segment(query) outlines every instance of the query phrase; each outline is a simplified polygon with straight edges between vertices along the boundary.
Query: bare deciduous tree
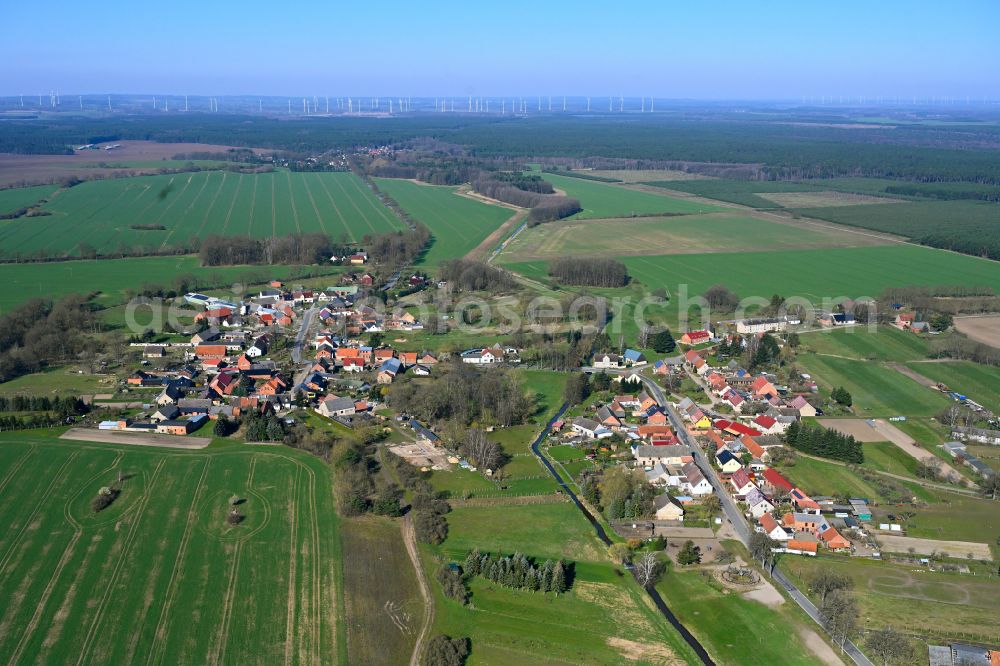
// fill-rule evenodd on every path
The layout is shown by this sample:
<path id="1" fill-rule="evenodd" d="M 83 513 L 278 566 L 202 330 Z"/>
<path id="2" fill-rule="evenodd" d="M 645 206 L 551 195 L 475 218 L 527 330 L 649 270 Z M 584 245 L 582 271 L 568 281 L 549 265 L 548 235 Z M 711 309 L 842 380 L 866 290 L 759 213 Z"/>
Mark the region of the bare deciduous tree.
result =
<path id="1" fill-rule="evenodd" d="M 495 470 L 502 451 L 499 444 L 488 439 L 484 431 L 473 428 L 466 432 L 462 448 L 463 454 L 474 461 L 476 465 L 484 469 Z"/>
<path id="2" fill-rule="evenodd" d="M 647 552 L 635 562 L 634 566 L 635 578 L 643 588 L 650 588 L 657 580 L 662 570 L 662 564 L 656 553 L 652 552 Z"/>

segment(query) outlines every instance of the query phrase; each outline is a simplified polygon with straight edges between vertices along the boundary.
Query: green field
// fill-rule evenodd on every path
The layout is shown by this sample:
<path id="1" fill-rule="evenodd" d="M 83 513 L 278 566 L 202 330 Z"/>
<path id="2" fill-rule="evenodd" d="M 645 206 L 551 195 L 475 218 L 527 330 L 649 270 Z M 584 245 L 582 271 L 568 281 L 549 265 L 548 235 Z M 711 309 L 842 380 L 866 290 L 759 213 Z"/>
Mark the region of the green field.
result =
<path id="1" fill-rule="evenodd" d="M 924 376 L 947 385 L 950 390 L 963 394 L 996 413 L 1000 413 L 1000 368 L 987 366 L 965 361 L 938 363 L 911 363 L 907 366 Z"/>
<path id="2" fill-rule="evenodd" d="M 789 625 L 794 622 L 788 602 L 778 609 L 747 599 L 723 587 L 714 577 L 712 572 L 683 570 L 675 566 L 657 585 L 658 590 L 683 624 L 696 635 L 718 664 L 797 664 L 808 665 L 817 663 L 817 658 L 806 646 Z M 779 641 L 767 639 L 780 634 L 783 639 Z"/>
<path id="3" fill-rule="evenodd" d="M 634 655 L 627 663 L 698 663 L 694 656 L 625 572 L 615 568 L 606 559 L 604 546 L 596 538 L 590 526 L 571 503 L 482 507 L 459 507 L 448 514 L 449 536 L 441 547 L 423 547 L 425 566 L 432 575 L 442 561 L 461 561 L 471 547 L 508 554 L 518 551 L 538 560 L 562 557 L 575 563 L 575 577 L 570 591 L 562 595 L 512 590 L 496 586 L 478 576 L 471 581 L 472 601 L 465 607 L 443 596 L 439 583 L 431 582 L 436 598 L 436 613 L 433 634 L 471 637 L 472 651 L 468 664 L 568 665 L 586 663 L 626 663 L 626 655 Z"/>
<path id="4" fill-rule="evenodd" d="M 638 216 L 684 214 L 716 212 L 724 209 L 709 204 L 681 199 L 658 194 L 590 180 L 545 173 L 541 176 L 558 190 L 562 190 L 569 196 L 578 199 L 583 210 L 573 218 L 614 218 Z"/>
<path id="5" fill-rule="evenodd" d="M 864 360 L 880 360 L 902 362 L 926 358 L 929 348 L 927 338 L 923 336 L 901 331 L 891 326 L 883 325 L 874 330 L 870 330 L 865 326 L 833 329 L 800 335 L 801 344 L 800 351 L 808 351 L 827 355 L 842 356 Z"/>
<path id="6" fill-rule="evenodd" d="M 798 456 L 793 465 L 781 466 L 781 472 L 809 495 L 818 495 L 875 498 L 879 495 L 872 486 L 845 466 L 816 459 Z"/>
<path id="7" fill-rule="evenodd" d="M 725 283 L 742 297 L 755 296 L 767 298 L 776 293 L 786 297 L 795 295 L 815 299 L 846 297 L 878 296 L 883 289 L 890 286 L 955 284 L 988 285 L 1000 291 L 1000 263 L 912 245 L 895 245 L 883 247 L 840 248 L 783 252 L 754 252 L 621 257 L 633 279 L 640 281 L 649 291 L 663 286 L 676 293 L 678 285 L 687 284 L 689 295 L 698 295 L 714 284 Z M 532 278 L 546 279 L 547 267 L 544 261 L 506 264 L 508 268 Z"/>
<path id="8" fill-rule="evenodd" d="M 203 267 L 195 256 L 155 257 L 16 264 L 0 264 L 0 279 L 6 287 L 0 292 L 0 312 L 5 311 L 31 298 L 37 297 L 57 299 L 72 293 L 88 294 L 94 292 L 101 292 L 98 302 L 103 305 L 114 305 L 121 302 L 124 290 L 140 288 L 143 284 L 154 283 L 169 286 L 176 275 L 194 274 L 199 284 L 221 287 L 237 283 L 246 284 L 274 278 L 284 279 L 298 275 L 332 273 L 337 272 L 336 267 L 260 266 Z"/>
<path id="9" fill-rule="evenodd" d="M 799 214 L 843 224 L 895 234 L 909 238 L 917 239 L 946 230 L 952 235 L 962 234 L 971 238 L 994 237 L 1000 232 L 1000 207 L 995 203 L 971 201 L 925 201 L 915 202 L 841 206 L 796 209 Z"/>
<path id="10" fill-rule="evenodd" d="M 50 396 L 59 395 L 77 396 L 98 393 L 115 393 L 117 389 L 117 379 L 112 375 L 105 376 L 86 374 L 79 374 L 65 368 L 58 368 L 36 373 L 25 375 L 9 381 L 0 383 L 0 396 L 25 395 Z"/>
<path id="11" fill-rule="evenodd" d="M 880 241 L 854 233 L 833 228 L 792 223 L 785 224 L 745 215 L 720 214 L 594 220 L 574 219 L 544 224 L 525 230 L 502 252 L 501 261 L 519 261 L 575 255 L 662 255 L 719 252 L 778 251 L 869 245 Z"/>
<path id="12" fill-rule="evenodd" d="M 938 414 L 952 403 L 947 397 L 880 363 L 876 363 L 825 356 L 802 355 L 797 359 L 802 368 L 813 375 L 814 380 L 827 390 L 842 386 L 850 392 L 853 398 L 853 410 L 857 415 L 865 418 L 886 417 L 898 415 L 913 416 L 930 416 Z"/>
<path id="13" fill-rule="evenodd" d="M 255 450 L 247 445 L 187 452 L 63 442 L 40 432 L 4 434 L 0 446 L 0 609 L 0 651 L 13 663 L 324 663 L 336 662 L 340 548 L 328 470 L 317 460 L 286 449 Z M 113 484 L 120 469 L 125 474 L 122 493 L 109 508 L 95 515 L 89 504 L 100 487 Z M 247 500 L 241 505 L 247 520 L 235 528 L 224 520 L 234 493 Z"/>
<path id="14" fill-rule="evenodd" d="M 457 188 L 453 187 L 425 185 L 406 180 L 376 178 L 377 186 L 396 201 L 403 210 L 429 228 L 433 237 L 431 247 L 421 263 L 428 267 L 437 266 L 441 261 L 463 257 L 472 250 L 511 217 L 513 211 L 501 207 L 482 203 L 476 200 L 456 195 Z"/>
<path id="15" fill-rule="evenodd" d="M 359 178 L 350 173 L 294 173 L 282 171 L 254 175 L 215 171 L 90 181 L 64 191 L 43 207 L 52 215 L 0 222 L 0 242 L 7 255 L 39 253 L 56 256 L 76 254 L 83 243 L 105 253 L 121 248 L 166 248 L 212 234 L 264 237 L 321 231 L 337 239 L 360 241 L 362 237 L 404 228 L 401 222 L 381 203 Z M 136 224 L 163 225 L 165 230 L 136 230 L 129 227 Z"/>
<path id="16" fill-rule="evenodd" d="M 19 209 L 31 206 L 48 197 L 58 188 L 54 185 L 41 186 L 7 189 L 0 190 L 0 215 L 9 213 Z M 6 221 L 0 221 L 0 228 L 4 225 L 9 223 Z"/>
<path id="17" fill-rule="evenodd" d="M 913 573 L 912 566 L 854 558 L 850 559 L 816 558 L 787 556 L 781 558 L 779 566 L 805 589 L 807 582 L 821 569 L 835 572 L 850 578 L 854 582 L 855 597 L 861 609 L 860 623 L 864 628 L 874 629 L 889 626 L 909 633 L 936 638 L 959 638 L 980 635 L 989 643 L 1000 641 L 1000 634 L 997 630 L 996 617 L 1000 609 L 1000 582 L 996 578 L 919 570 Z"/>

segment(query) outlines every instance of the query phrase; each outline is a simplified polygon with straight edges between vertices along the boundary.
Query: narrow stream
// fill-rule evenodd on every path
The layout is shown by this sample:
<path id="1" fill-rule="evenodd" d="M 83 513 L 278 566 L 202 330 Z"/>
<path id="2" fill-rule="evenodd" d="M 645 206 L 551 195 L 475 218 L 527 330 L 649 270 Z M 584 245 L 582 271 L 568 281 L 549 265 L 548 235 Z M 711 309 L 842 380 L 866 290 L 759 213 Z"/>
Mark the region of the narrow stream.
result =
<path id="1" fill-rule="evenodd" d="M 541 454 L 539 446 L 549 434 L 554 423 L 562 417 L 568 407 L 568 403 L 564 403 L 556 414 L 550 420 L 531 446 L 532 451 L 553 476 L 559 485 L 591 524 L 600 540 L 606 545 L 610 546 L 612 542 L 601 524 L 584 505 L 569 486 L 560 476 L 546 457 Z M 715 663 L 704 648 L 685 626 L 684 627 L 668 607 L 655 587 L 645 589 L 654 604 L 669 623 L 673 626 L 706 666 L 715 666 Z M 634 574 L 631 565 L 626 565 L 627 569 Z"/>

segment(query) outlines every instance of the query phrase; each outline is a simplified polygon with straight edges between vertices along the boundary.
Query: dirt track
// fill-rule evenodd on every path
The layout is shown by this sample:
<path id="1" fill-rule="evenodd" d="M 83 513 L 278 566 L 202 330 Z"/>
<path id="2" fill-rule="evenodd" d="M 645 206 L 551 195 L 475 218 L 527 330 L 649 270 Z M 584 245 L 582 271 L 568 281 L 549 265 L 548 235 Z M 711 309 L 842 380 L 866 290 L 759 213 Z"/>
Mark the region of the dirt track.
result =
<path id="1" fill-rule="evenodd" d="M 211 439 L 206 437 L 177 436 L 153 433 L 136 433 L 116 431 L 106 431 L 88 428 L 72 428 L 59 437 L 60 439 L 141 446 L 162 448 L 194 450 L 203 449 L 211 443 Z"/>

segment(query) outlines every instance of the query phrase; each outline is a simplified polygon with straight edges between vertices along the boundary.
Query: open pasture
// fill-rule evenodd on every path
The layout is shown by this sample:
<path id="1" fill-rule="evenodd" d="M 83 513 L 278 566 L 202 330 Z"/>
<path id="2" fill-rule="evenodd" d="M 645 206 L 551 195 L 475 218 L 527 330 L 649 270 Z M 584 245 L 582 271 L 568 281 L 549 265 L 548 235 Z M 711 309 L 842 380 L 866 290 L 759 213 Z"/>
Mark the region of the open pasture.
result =
<path id="1" fill-rule="evenodd" d="M 564 192 L 569 196 L 578 199 L 583 210 L 574 216 L 575 219 L 596 218 L 613 218 L 637 216 L 671 215 L 716 212 L 723 209 L 712 205 L 624 187 L 618 185 L 547 173 L 539 174 L 555 188 Z"/>
<path id="2" fill-rule="evenodd" d="M 865 326 L 830 329 L 801 335 L 801 349 L 825 355 L 842 356 L 866 360 L 907 361 L 926 358 L 929 347 L 926 337 L 908 332 L 904 332 L 892 326 L 882 325 L 873 330 Z"/>
<path id="3" fill-rule="evenodd" d="M 264 237 L 321 231 L 335 238 L 359 241 L 362 237 L 404 228 L 395 215 L 379 202 L 361 180 L 351 173 L 294 173 L 286 171 L 258 174 L 245 174 L 215 171 L 139 177 L 86 182 L 61 192 L 42 208 L 52 214 L 44 217 L 24 218 L 0 223 L 0 241 L 7 255 L 40 253 L 51 256 L 76 255 L 85 244 L 100 252 L 139 247 L 154 250 L 185 245 L 191 238 L 217 235 Z M 162 230 L 133 229 L 132 225 L 160 225 Z"/>
<path id="4" fill-rule="evenodd" d="M 868 629 L 879 629 L 887 625 L 909 633 L 943 638 L 967 636 L 971 633 L 998 638 L 995 619 L 1000 607 L 1000 582 L 993 578 L 912 569 L 911 565 L 865 560 L 857 558 L 846 559 L 793 557 L 782 557 L 779 566 L 791 575 L 794 581 L 802 584 L 800 590 L 821 570 L 833 571 L 850 578 L 854 582 L 855 596 L 860 606 L 862 626 Z"/>
<path id="5" fill-rule="evenodd" d="M 247 446 L 194 453 L 58 442 L 45 434 L 5 435 L 0 445 L 0 620 L 0 651 L 14 663 L 333 663 L 337 656 L 336 636 L 339 548 L 328 473 L 316 460 L 283 449 L 253 450 Z M 90 506 L 100 487 L 114 484 L 122 472 L 121 495 L 107 508 L 96 514 Z M 233 495 L 240 497 L 244 522 L 232 527 L 226 518 Z"/>
<path id="6" fill-rule="evenodd" d="M 667 189 L 756 208 L 773 208 L 781 207 L 761 194 L 786 192 L 793 193 L 818 191 L 821 187 L 790 181 L 741 181 L 725 179 L 704 179 L 700 180 L 686 179 L 658 179 L 648 181 L 646 184 Z"/>
<path id="7" fill-rule="evenodd" d="M 757 250 L 791 250 L 872 245 L 883 243 L 879 239 L 825 226 L 778 222 L 745 215 L 718 214 L 666 217 L 647 217 L 591 220 L 587 219 L 572 219 L 539 225 L 525 230 L 503 251 L 502 260 L 521 261 L 575 255 L 625 256 L 741 252 Z"/>
<path id="8" fill-rule="evenodd" d="M 456 187 L 426 185 L 407 180 L 377 178 L 378 187 L 396 201 L 400 207 L 415 219 L 428 227 L 433 235 L 430 248 L 421 262 L 424 266 L 433 267 L 445 260 L 463 257 L 477 246 L 513 214 L 510 209 L 484 203 L 468 197 L 458 196 Z"/>

